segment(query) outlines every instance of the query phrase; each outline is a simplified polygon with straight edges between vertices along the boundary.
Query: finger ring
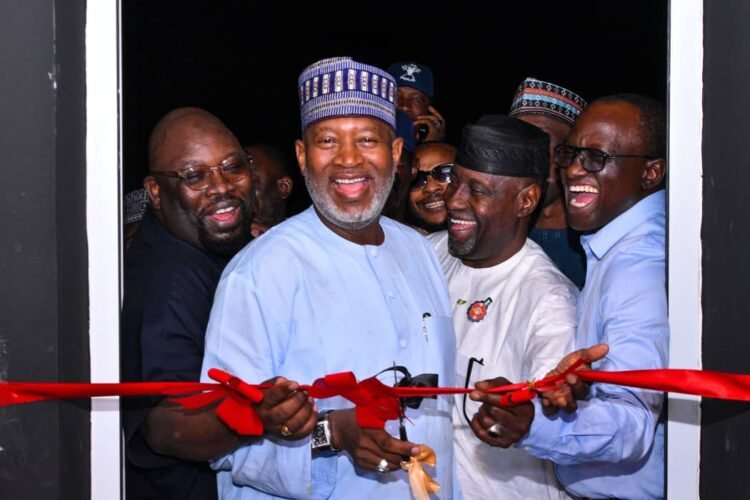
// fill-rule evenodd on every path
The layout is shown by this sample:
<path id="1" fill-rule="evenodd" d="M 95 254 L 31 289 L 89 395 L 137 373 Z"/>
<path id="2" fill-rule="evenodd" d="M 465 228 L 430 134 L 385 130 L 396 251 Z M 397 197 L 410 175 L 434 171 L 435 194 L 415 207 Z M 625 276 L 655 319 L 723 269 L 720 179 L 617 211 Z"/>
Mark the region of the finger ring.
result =
<path id="1" fill-rule="evenodd" d="M 443 126 L 439 120 L 435 120 L 434 123 L 435 127 L 439 129 Z"/>
<path id="2" fill-rule="evenodd" d="M 280 426 L 280 434 L 284 437 L 288 437 L 292 435 L 292 433 L 286 424 Z"/>
<path id="3" fill-rule="evenodd" d="M 487 431 L 488 435 L 493 438 L 500 438 L 502 435 L 502 431 L 503 427 L 500 423 L 496 423 L 487 429 Z"/>
<path id="4" fill-rule="evenodd" d="M 380 472 L 381 473 L 385 473 L 389 471 L 388 467 L 389 465 L 386 459 L 381 459 L 377 466 L 376 467 L 376 471 Z"/>

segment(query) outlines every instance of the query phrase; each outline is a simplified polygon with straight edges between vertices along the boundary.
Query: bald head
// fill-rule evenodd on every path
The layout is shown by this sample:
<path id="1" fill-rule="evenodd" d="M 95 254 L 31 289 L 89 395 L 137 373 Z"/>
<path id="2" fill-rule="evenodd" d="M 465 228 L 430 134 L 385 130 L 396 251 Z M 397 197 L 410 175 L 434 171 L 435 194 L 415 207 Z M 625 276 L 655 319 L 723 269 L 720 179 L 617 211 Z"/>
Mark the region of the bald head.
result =
<path id="1" fill-rule="evenodd" d="M 229 136 L 239 147 L 239 143 L 232 133 L 216 116 L 205 110 L 193 107 L 183 107 L 171 111 L 162 117 L 153 129 L 149 139 L 149 171 L 162 169 L 171 162 L 173 154 L 170 154 L 170 150 L 184 151 L 185 148 L 190 148 L 191 143 L 203 137 L 215 135 Z"/>
<path id="2" fill-rule="evenodd" d="M 204 251 L 229 258 L 249 241 L 253 198 L 252 182 L 247 156 L 234 135 L 212 113 L 196 108 L 179 108 L 165 115 L 155 126 L 149 141 L 149 175 L 143 181 L 149 194 L 152 211 L 164 227 L 176 237 Z M 189 184 L 186 180 L 188 174 L 205 176 L 200 186 Z"/>

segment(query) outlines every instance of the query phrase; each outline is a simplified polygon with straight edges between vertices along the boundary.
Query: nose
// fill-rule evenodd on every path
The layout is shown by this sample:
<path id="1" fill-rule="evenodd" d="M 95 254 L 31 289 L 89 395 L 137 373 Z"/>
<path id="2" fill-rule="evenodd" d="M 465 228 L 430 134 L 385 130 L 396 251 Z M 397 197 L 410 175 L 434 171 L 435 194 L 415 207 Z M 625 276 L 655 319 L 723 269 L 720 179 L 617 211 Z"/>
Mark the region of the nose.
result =
<path id="1" fill-rule="evenodd" d="M 234 183 L 228 180 L 223 174 L 222 168 L 219 166 L 215 166 L 210 169 L 208 176 L 208 184 L 205 190 L 206 195 L 208 196 L 225 193 L 233 189 Z"/>
<path id="2" fill-rule="evenodd" d="M 447 210 L 452 211 L 458 211 L 464 209 L 466 206 L 466 186 L 457 185 L 452 183 L 445 188 L 443 195 Z"/>
<path id="3" fill-rule="evenodd" d="M 410 109 L 409 102 L 409 101 L 403 97 L 397 96 L 396 100 L 396 104 L 397 108 L 407 113 L 407 115 Z"/>
<path id="4" fill-rule="evenodd" d="M 336 164 L 345 168 L 350 168 L 359 165 L 363 160 L 361 153 L 357 147 L 353 140 L 344 140 L 340 145 L 334 160 Z"/>
<path id="5" fill-rule="evenodd" d="M 441 184 L 434 180 L 431 174 L 427 179 L 425 186 L 423 187 L 423 191 L 430 194 L 444 191 L 444 185 Z"/>
<path id="6" fill-rule="evenodd" d="M 573 162 L 565 169 L 565 174 L 562 179 L 574 179 L 579 178 L 585 176 L 588 172 L 583 168 L 582 163 L 582 156 L 580 152 L 575 156 Z"/>

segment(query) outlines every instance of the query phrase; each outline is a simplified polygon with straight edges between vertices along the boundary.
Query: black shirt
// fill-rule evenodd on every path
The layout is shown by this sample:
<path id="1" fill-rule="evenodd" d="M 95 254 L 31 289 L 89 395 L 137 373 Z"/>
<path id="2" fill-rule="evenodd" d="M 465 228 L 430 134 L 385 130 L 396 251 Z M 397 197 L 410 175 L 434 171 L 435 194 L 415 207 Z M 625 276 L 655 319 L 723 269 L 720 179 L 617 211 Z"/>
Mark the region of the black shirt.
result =
<path id="1" fill-rule="evenodd" d="M 121 320 L 121 372 L 123 381 L 199 381 L 204 351 L 204 338 L 215 291 L 222 271 L 227 261 L 207 254 L 172 235 L 149 211 L 145 216 L 125 256 L 124 271 L 124 299 Z M 217 499 L 216 475 L 206 463 L 190 462 L 155 454 L 148 446 L 138 430 L 150 410 L 161 398 L 122 398 L 122 417 L 126 447 L 126 499 Z"/>

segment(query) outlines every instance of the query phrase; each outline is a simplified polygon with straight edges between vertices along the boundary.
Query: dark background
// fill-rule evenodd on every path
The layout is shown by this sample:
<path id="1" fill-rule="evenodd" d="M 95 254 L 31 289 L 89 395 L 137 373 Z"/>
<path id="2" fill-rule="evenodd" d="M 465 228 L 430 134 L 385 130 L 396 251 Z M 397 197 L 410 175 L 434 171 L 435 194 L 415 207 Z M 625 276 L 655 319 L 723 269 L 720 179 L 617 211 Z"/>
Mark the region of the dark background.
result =
<path id="1" fill-rule="evenodd" d="M 750 133 L 750 41 L 747 34 L 750 30 L 750 4 L 741 0 L 727 0 L 720 2 L 705 0 L 704 4 L 703 157 L 703 207 L 702 246 L 703 369 L 750 374 L 748 325 L 750 321 L 750 266 L 746 265 L 749 245 L 750 213 L 747 206 L 750 172 L 747 152 Z M 702 404 L 700 495 L 702 499 L 750 499 L 750 404 L 737 402 L 703 399 Z"/>
<path id="2" fill-rule="evenodd" d="M 666 101 L 668 2 L 648 0 L 624 2 L 583 1 L 573 2 L 534 2 L 462 3 L 451 8 L 436 9 L 432 2 L 407 4 L 362 2 L 337 5 L 321 2 L 297 5 L 280 1 L 274 6 L 250 1 L 180 1 L 127 0 L 122 3 L 124 142 L 124 192 L 140 187 L 147 168 L 147 138 L 152 127 L 163 114 L 176 107 L 190 105 L 205 108 L 222 118 L 243 143 L 266 142 L 292 152 L 293 140 L 299 136 L 299 114 L 296 87 L 298 75 L 305 66 L 322 58 L 345 55 L 384 68 L 398 60 L 412 59 L 432 67 L 436 83 L 436 106 L 446 119 L 450 142 L 457 142 L 462 125 L 486 113 L 506 113 L 518 84 L 528 75 L 563 85 L 589 99 L 617 92 L 638 92 Z M 296 183 L 298 196 L 304 190 L 302 182 Z"/>

